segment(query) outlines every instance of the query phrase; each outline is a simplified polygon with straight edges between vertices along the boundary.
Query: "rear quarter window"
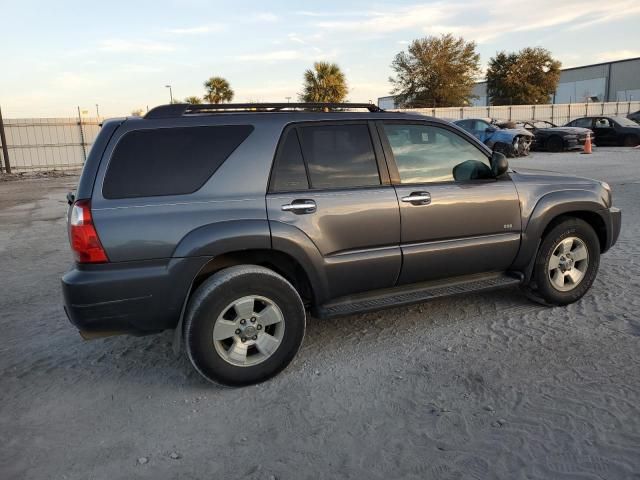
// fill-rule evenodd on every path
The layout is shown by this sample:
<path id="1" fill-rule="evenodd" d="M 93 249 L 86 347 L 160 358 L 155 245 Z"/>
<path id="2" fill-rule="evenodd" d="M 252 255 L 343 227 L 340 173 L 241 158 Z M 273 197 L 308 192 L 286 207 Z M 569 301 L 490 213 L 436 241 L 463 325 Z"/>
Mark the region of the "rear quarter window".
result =
<path id="1" fill-rule="evenodd" d="M 122 137 L 114 150 L 110 160 L 103 185 L 103 197 L 109 199 L 116 199 L 155 196 L 179 195 L 192 193 L 200 189 L 232 153 L 253 131 L 253 127 L 249 125 L 234 125 L 232 126 L 212 126 L 148 129 L 132 131 Z"/>

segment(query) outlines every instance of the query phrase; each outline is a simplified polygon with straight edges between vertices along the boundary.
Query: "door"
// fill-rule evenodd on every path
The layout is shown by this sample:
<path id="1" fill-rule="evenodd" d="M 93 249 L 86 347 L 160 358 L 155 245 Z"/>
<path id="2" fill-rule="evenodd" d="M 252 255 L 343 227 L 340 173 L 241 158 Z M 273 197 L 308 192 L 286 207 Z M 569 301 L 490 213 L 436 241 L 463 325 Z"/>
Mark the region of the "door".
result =
<path id="1" fill-rule="evenodd" d="M 593 128 L 595 136 L 595 141 L 596 145 L 618 145 L 617 135 L 615 127 L 610 119 L 602 117 L 599 117 L 595 119 Z"/>
<path id="2" fill-rule="evenodd" d="M 487 154 L 453 129 L 443 125 L 418 122 L 380 122 L 378 126 L 388 160 L 392 183 L 394 183 L 399 201 L 401 218 L 401 246 L 403 262 L 399 283 L 403 284 L 475 273 L 506 270 L 514 260 L 519 247 L 521 228 L 519 200 L 515 187 L 507 174 L 497 180 L 493 176 Z"/>
<path id="3" fill-rule="evenodd" d="M 271 225 L 277 222 L 294 227 L 304 233 L 321 254 L 328 285 L 329 297 L 333 298 L 344 295 L 393 286 L 398 278 L 401 263 L 400 240 L 400 218 L 396 194 L 390 183 L 380 146 L 372 142 L 372 133 L 376 134 L 374 127 L 366 122 L 316 122 L 289 127 L 284 133 L 278 149 L 267 196 L 267 212 Z"/>

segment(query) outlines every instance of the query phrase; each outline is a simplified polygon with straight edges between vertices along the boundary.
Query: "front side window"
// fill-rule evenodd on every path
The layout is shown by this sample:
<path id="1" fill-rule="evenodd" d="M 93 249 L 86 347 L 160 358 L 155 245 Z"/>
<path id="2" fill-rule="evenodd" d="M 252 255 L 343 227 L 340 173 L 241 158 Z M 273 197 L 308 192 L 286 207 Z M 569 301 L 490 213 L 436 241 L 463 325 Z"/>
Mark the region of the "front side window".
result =
<path id="1" fill-rule="evenodd" d="M 582 118 L 575 120 L 568 125 L 575 127 L 587 128 L 591 128 L 592 126 L 592 120 L 589 118 Z"/>
<path id="2" fill-rule="evenodd" d="M 343 188 L 380 185 L 381 183 L 369 129 L 366 124 L 349 124 L 345 125 L 328 125 L 299 127 L 303 156 L 307 166 L 312 189 L 335 188 Z"/>
<path id="3" fill-rule="evenodd" d="M 406 184 L 458 181 L 492 178 L 489 160 L 485 154 L 468 141 L 455 133 L 443 128 L 434 126 L 414 124 L 400 124 L 390 123 L 383 126 L 390 144 L 400 176 L 401 183 Z"/>

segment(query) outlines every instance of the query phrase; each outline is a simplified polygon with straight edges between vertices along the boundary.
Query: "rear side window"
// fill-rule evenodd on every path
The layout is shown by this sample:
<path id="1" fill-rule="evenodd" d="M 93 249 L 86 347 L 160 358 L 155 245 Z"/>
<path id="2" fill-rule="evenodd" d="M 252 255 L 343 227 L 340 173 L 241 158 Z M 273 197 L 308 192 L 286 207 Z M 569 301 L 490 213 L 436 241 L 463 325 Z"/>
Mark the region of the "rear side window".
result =
<path id="1" fill-rule="evenodd" d="M 332 188 L 339 188 L 380 185 L 380 178 L 368 126 L 356 124 L 350 125 L 335 125 L 309 126 L 300 128 L 303 156 L 307 165 L 311 187 L 315 189 Z"/>
<path id="2" fill-rule="evenodd" d="M 214 126 L 170 128 L 139 130 L 128 133 L 119 141 L 112 155 L 105 178 L 103 188 L 103 196 L 108 199 L 115 199 L 154 196 L 177 195 L 192 193 L 201 188 L 229 156 L 249 135 L 253 129 L 249 124 L 236 126 Z"/>
<path id="3" fill-rule="evenodd" d="M 569 123 L 571 126 L 576 127 L 591 128 L 592 126 L 592 119 L 590 118 L 581 118 Z"/>
<path id="4" fill-rule="evenodd" d="M 271 183 L 271 190 L 283 192 L 288 191 L 305 190 L 309 188 L 307 176 L 300 145 L 296 129 L 292 127 L 287 134 L 278 151 Z"/>

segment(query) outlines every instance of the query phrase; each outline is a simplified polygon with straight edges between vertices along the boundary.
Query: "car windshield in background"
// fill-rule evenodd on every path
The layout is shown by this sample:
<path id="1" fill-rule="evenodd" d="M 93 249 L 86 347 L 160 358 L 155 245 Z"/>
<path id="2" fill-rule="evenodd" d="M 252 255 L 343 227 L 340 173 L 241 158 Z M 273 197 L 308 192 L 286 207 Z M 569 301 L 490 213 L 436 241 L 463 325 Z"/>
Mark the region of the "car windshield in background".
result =
<path id="1" fill-rule="evenodd" d="M 617 116 L 612 118 L 621 126 L 625 126 L 626 127 L 630 126 L 633 127 L 637 127 L 638 125 L 637 123 L 629 119 L 624 117 Z"/>

